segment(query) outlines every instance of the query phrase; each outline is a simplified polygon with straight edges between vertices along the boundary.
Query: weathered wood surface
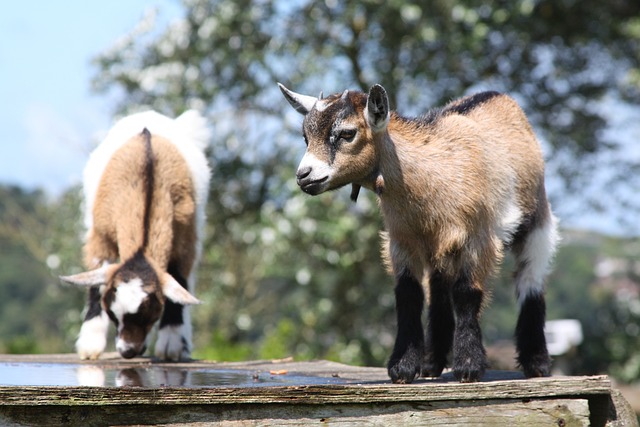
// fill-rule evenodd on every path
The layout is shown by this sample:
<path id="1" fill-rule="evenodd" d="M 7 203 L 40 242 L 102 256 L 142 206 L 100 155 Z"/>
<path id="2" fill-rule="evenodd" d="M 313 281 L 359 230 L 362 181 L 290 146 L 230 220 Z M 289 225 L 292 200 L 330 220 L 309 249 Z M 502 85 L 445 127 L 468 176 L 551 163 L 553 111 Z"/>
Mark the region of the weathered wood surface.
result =
<path id="1" fill-rule="evenodd" d="M 69 355 L 28 356 L 0 356 L 0 363 L 35 363 L 84 364 L 106 368 L 129 369 L 164 366 L 168 369 L 240 370 L 267 374 L 272 371 L 286 371 L 286 375 L 298 374 L 315 378 L 314 383 L 277 386 L 198 386 L 120 387 L 0 386 L 0 425 L 206 425 L 217 423 L 234 426 L 257 425 L 309 425 L 318 424 L 341 425 L 427 425 L 530 426 L 553 425 L 637 426 L 635 416 L 619 393 L 612 389 L 607 376 L 557 377 L 524 380 L 518 372 L 490 371 L 480 383 L 460 384 L 449 373 L 438 379 L 423 378 L 410 385 L 395 385 L 390 383 L 385 369 L 354 367 L 326 361 L 298 362 L 293 361 L 230 363 L 197 362 L 176 364 L 153 364 L 147 359 L 124 360 L 111 356 L 96 362 L 81 362 Z M 317 378 L 333 383 L 318 383 Z"/>

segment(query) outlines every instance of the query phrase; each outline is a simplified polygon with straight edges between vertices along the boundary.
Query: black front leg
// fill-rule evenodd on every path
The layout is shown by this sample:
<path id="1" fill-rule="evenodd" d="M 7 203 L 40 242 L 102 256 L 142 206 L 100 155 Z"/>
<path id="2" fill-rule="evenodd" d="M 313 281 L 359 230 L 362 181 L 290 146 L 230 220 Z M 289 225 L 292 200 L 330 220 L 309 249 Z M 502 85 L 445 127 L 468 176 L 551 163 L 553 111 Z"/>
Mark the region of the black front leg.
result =
<path id="1" fill-rule="evenodd" d="M 398 278 L 395 290 L 397 319 L 397 334 L 393 352 L 388 364 L 388 373 L 394 383 L 411 383 L 420 373 L 424 350 L 424 334 L 421 317 L 424 304 L 424 292 L 421 284 L 409 271 L 404 270 Z"/>
<path id="2" fill-rule="evenodd" d="M 93 286 L 89 288 L 87 303 L 87 309 L 84 320 L 85 322 L 94 318 L 102 315 L 101 296 L 99 286 Z"/>
<path id="3" fill-rule="evenodd" d="M 161 318 L 159 327 L 161 329 L 167 326 L 180 326 L 184 323 L 183 316 L 183 305 L 173 302 L 169 300 L 166 300 L 164 310 Z"/>
<path id="4" fill-rule="evenodd" d="M 183 305 L 174 302 L 166 299 L 164 310 L 160 322 L 160 329 L 161 329 L 167 326 L 180 326 L 184 323 L 183 314 Z M 170 262 L 168 266 L 168 273 L 184 288 L 188 291 L 188 283 L 186 278 L 176 266 L 174 262 Z"/>
<path id="5" fill-rule="evenodd" d="M 482 306 L 483 292 L 481 284 L 475 283 L 467 276 L 463 276 L 456 281 L 452 290 L 452 298 L 456 321 L 454 332 L 453 355 L 453 374 L 460 382 L 476 382 L 483 376 L 487 366 L 486 353 L 482 343 L 482 337 L 479 319 Z"/>
<path id="6" fill-rule="evenodd" d="M 160 322 L 157 341 L 155 347 L 155 356 L 161 360 L 174 361 L 189 360 L 191 351 L 190 329 L 188 313 L 185 312 L 186 308 L 182 305 L 166 299 L 164 310 Z M 188 283 L 184 275 L 170 262 L 168 269 L 168 273 L 172 275 L 185 289 L 188 289 Z"/>
<path id="7" fill-rule="evenodd" d="M 452 306 L 451 295 L 451 288 L 452 284 L 438 271 L 434 271 L 430 276 L 429 281 L 429 297 L 428 322 L 426 338 L 425 355 L 422 367 L 422 376 L 436 377 L 440 376 L 447 363 L 447 358 L 452 347 L 455 323 Z"/>

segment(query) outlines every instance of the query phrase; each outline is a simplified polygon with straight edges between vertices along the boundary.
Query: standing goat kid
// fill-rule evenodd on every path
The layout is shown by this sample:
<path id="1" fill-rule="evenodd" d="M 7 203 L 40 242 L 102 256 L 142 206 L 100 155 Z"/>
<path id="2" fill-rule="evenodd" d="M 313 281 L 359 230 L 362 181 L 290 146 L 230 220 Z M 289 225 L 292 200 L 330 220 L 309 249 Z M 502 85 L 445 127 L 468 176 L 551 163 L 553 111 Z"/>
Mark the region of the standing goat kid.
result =
<path id="1" fill-rule="evenodd" d="M 389 111 L 388 97 L 382 85 L 374 85 L 367 94 L 349 90 L 324 98 L 297 94 L 279 85 L 287 101 L 304 116 L 303 133 L 307 150 L 297 170 L 297 184 L 308 194 L 315 195 L 352 183 L 352 200 L 356 200 L 361 186 L 378 194 L 386 230 L 383 253 L 396 279 L 397 337 L 387 369 L 394 383 L 411 383 L 417 375 L 439 376 L 447 364 L 448 353 L 453 352 L 452 367 L 455 377 L 462 382 L 479 381 L 487 366 L 479 320 L 484 301 L 484 285 L 502 260 L 505 247 L 511 248 L 516 258 L 516 290 L 520 311 L 515 334 L 519 364 L 527 377 L 549 376 L 550 362 L 543 330 L 545 317 L 544 281 L 557 241 L 556 223 L 545 194 L 543 160 L 540 147 L 522 110 L 510 97 L 494 92 L 486 92 L 460 99 L 417 119 L 408 119 Z M 423 285 L 427 282 L 429 308 L 426 341 L 421 319 L 425 298 Z"/>
<path id="2" fill-rule="evenodd" d="M 156 358 L 173 361 L 189 359 L 191 349 L 191 328 L 189 314 L 184 305 L 199 303 L 192 294 L 195 278 L 195 267 L 199 256 L 210 175 L 210 171 L 204 152 L 210 136 L 204 118 L 194 111 L 189 111 L 174 120 L 153 112 L 140 113 L 122 119 L 111 129 L 106 138 L 92 153 L 84 171 L 85 221 L 88 231 L 84 249 L 85 265 L 90 271 L 60 278 L 68 283 L 90 287 L 86 315 L 75 347 L 81 359 L 96 359 L 105 349 L 109 317 L 117 327 L 116 348 L 123 357 L 130 358 L 140 355 L 146 350 L 148 334 L 157 320 L 161 319 L 155 350 Z"/>

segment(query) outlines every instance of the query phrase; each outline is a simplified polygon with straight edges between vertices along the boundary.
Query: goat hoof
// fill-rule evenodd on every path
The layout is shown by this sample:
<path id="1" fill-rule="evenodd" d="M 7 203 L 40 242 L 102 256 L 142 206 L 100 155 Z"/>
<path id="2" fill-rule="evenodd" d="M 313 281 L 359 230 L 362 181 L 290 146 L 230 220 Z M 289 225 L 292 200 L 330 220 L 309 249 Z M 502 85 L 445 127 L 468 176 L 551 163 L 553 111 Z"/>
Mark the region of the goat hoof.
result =
<path id="1" fill-rule="evenodd" d="M 550 375 L 551 363 L 549 356 L 545 354 L 538 357 L 532 358 L 527 361 L 520 361 L 519 363 L 522 369 L 524 374 L 527 378 L 540 377 L 545 377 Z"/>
<path id="2" fill-rule="evenodd" d="M 440 377 L 443 371 L 446 366 L 446 361 L 442 362 L 437 362 L 429 360 L 424 360 L 422 366 L 422 377 Z"/>
<path id="3" fill-rule="evenodd" d="M 400 363 L 394 366 L 389 368 L 388 371 L 390 377 L 393 383 L 400 384 L 409 384 L 413 382 L 415 378 L 419 376 L 420 372 L 419 367 L 403 366 Z"/>
<path id="4" fill-rule="evenodd" d="M 156 358 L 162 361 L 169 361 L 173 362 L 186 361 L 190 359 L 190 342 L 182 333 L 182 326 L 165 326 L 159 331 L 155 349 L 155 354 Z"/>
<path id="5" fill-rule="evenodd" d="M 483 376 L 484 372 L 476 371 L 465 370 L 461 371 L 454 370 L 453 373 L 455 377 L 458 381 L 462 383 L 466 383 L 477 382 Z"/>
<path id="6" fill-rule="evenodd" d="M 388 365 L 388 373 L 393 383 L 406 384 L 412 383 L 416 377 L 420 376 L 422 353 L 414 348 L 408 348 L 401 357 L 392 357 Z"/>
<path id="7" fill-rule="evenodd" d="M 102 335 L 95 334 L 95 335 L 82 334 L 76 342 L 76 350 L 78 355 L 81 360 L 98 360 L 106 346 L 106 338 Z"/>
<path id="8" fill-rule="evenodd" d="M 452 371 L 455 378 L 462 383 L 466 383 L 475 382 L 479 381 L 483 376 L 485 372 L 487 365 L 486 361 L 484 360 L 473 362 L 471 360 L 467 360 L 467 363 L 461 364 L 454 364 Z"/>

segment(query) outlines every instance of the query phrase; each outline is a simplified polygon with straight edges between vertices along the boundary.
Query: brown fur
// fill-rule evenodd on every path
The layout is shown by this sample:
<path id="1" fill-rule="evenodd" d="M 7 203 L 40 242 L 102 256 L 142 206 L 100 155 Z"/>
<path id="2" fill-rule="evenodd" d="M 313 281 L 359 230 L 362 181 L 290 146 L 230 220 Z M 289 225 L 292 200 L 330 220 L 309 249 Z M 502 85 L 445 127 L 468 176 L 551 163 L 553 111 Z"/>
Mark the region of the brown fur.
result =
<path id="1" fill-rule="evenodd" d="M 503 244 L 492 230 L 501 206 L 514 196 L 524 216 L 540 217 L 548 211 L 543 187 L 544 165 L 539 145 L 523 112 L 509 96 L 500 95 L 474 108 L 467 114 L 448 113 L 429 123 L 403 119 L 395 113 L 391 114 L 387 133 L 374 134 L 365 119 L 366 94 L 350 92 L 351 101 L 359 111 L 341 120 L 344 125 L 349 124 L 358 128 L 358 140 L 342 146 L 335 156 L 334 167 L 339 173 L 332 182 L 332 189 L 352 182 L 378 193 L 387 233 L 392 244 L 386 244 L 385 256 L 396 260 L 388 263 L 408 267 L 417 278 L 424 277 L 425 271 L 435 268 L 454 274 L 461 269 L 473 272 L 479 287 L 492 272 L 503 257 Z M 327 150 L 319 126 L 309 126 L 318 133 L 307 132 L 309 151 L 326 160 Z M 304 123 L 314 121 L 315 111 L 311 111 Z M 461 104 L 462 99 L 449 105 Z"/>
<path id="2" fill-rule="evenodd" d="M 89 233 L 84 250 L 86 268 L 97 268 L 96 261 L 108 260 L 114 262 L 131 258 L 143 245 L 145 231 L 143 227 L 145 211 L 145 179 L 144 175 L 145 143 L 140 136 L 135 136 L 115 153 L 107 165 L 100 182 L 93 208 L 93 226 Z M 187 278 L 195 260 L 195 197 L 189 168 L 173 144 L 161 137 L 153 135 L 151 141 L 156 177 L 154 181 L 153 198 L 151 205 L 148 235 L 148 245 L 143 252 L 158 272 L 166 272 L 170 261 L 176 262 L 178 270 Z"/>

